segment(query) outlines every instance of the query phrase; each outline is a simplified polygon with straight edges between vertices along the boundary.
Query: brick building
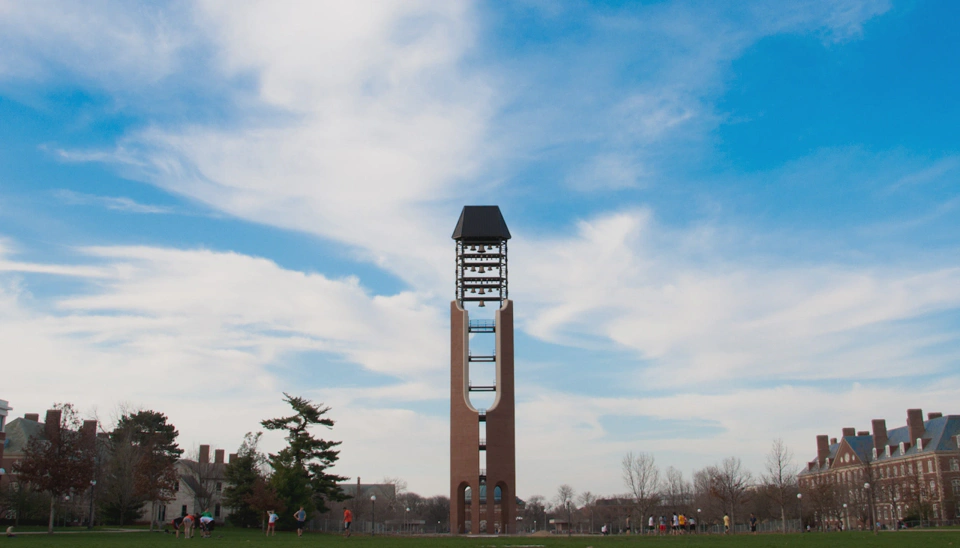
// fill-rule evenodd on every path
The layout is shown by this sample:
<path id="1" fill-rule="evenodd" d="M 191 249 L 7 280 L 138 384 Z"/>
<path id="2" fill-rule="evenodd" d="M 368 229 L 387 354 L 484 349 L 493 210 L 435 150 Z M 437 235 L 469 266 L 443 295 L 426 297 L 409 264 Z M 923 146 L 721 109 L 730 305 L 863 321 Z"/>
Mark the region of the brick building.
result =
<path id="1" fill-rule="evenodd" d="M 882 527 L 893 528 L 901 521 L 921 520 L 943 525 L 960 519 L 960 450 L 958 444 L 960 433 L 960 415 L 944 416 L 940 413 L 929 413 L 925 421 L 921 409 L 908 409 L 906 425 L 888 430 L 884 419 L 872 420 L 872 431 L 858 431 L 854 428 L 843 428 L 841 438 L 830 438 L 826 435 L 817 435 L 817 456 L 799 473 L 798 480 L 803 495 L 802 503 L 805 516 L 811 516 L 819 524 L 842 524 L 854 528 L 867 527 L 875 520 Z"/>
<path id="2" fill-rule="evenodd" d="M 29 441 L 34 438 L 49 440 L 57 438 L 60 432 L 62 411 L 53 409 L 46 412 L 45 420 L 41 423 L 39 413 L 27 413 L 22 417 L 6 422 L 7 412 L 11 409 L 6 401 L 0 400 L 0 422 L 3 426 L 0 438 L 0 466 L 5 472 L 0 479 L 4 484 L 16 480 L 14 472 L 14 464 L 20 460 Z M 97 421 L 93 420 L 84 420 L 79 431 L 85 438 L 89 438 L 91 446 L 96 435 Z"/>

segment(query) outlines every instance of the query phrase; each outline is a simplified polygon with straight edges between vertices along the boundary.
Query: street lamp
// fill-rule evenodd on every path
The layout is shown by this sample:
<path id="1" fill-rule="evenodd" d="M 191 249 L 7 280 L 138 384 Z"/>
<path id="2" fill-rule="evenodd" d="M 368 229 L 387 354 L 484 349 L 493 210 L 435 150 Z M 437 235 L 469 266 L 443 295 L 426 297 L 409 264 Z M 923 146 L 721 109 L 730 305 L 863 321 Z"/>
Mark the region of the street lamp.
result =
<path id="1" fill-rule="evenodd" d="M 90 492 L 90 503 L 89 507 L 88 530 L 92 529 L 93 525 L 94 517 L 94 491 L 97 481 L 95 480 L 90 480 L 91 489 Z"/>
<path id="2" fill-rule="evenodd" d="M 375 535 L 376 530 L 375 509 L 375 505 L 376 497 L 375 495 L 371 495 L 370 499 L 372 507 L 372 536 Z"/>
<path id="3" fill-rule="evenodd" d="M 696 533 L 700 533 L 702 520 L 701 519 L 701 509 L 697 507 L 697 516 Z"/>
<path id="4" fill-rule="evenodd" d="M 869 510 L 868 511 L 871 521 L 870 525 L 875 535 L 878 534 L 876 525 L 875 506 L 873 503 L 873 497 L 871 489 L 871 486 L 869 482 L 864 482 L 864 488 L 867 493 L 868 505 Z"/>
<path id="5" fill-rule="evenodd" d="M 405 531 L 407 527 L 407 520 L 408 522 L 407 516 L 410 509 L 411 508 L 407 507 L 405 509 L 404 520 L 404 522 L 403 527 Z"/>
<path id="6" fill-rule="evenodd" d="M 849 527 L 849 522 L 848 505 L 847 503 L 843 503 L 844 515 L 843 529 L 848 531 Z"/>
<path id="7" fill-rule="evenodd" d="M 797 493 L 798 507 L 798 511 L 799 529 L 801 533 L 803 532 L 802 509 L 802 493 Z"/>

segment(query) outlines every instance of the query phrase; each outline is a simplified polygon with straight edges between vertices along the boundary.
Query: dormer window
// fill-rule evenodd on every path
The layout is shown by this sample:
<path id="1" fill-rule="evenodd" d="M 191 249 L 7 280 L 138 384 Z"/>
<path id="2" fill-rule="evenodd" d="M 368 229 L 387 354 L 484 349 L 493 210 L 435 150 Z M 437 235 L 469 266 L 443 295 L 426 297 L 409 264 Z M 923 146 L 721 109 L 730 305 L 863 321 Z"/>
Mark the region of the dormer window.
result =
<path id="1" fill-rule="evenodd" d="M 872 450 L 872 460 L 877 460 L 878 456 L 878 452 L 876 447 L 875 446 Z"/>
<path id="2" fill-rule="evenodd" d="M 905 442 L 900 442 L 899 447 L 899 453 L 900 455 L 904 455 L 906 450 L 906 446 Z"/>
<path id="3" fill-rule="evenodd" d="M 891 457 L 892 455 L 892 446 L 888 446 L 890 445 L 886 446 L 885 453 L 886 457 Z"/>

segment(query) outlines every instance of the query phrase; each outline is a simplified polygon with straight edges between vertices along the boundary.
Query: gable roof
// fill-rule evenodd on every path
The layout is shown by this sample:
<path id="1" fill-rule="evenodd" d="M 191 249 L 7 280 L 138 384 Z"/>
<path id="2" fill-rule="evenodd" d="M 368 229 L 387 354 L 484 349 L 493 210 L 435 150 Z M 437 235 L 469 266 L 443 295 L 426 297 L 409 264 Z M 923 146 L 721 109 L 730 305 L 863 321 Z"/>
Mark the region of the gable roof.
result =
<path id="1" fill-rule="evenodd" d="M 960 433 L 960 415 L 948 415 L 925 420 L 922 439 L 926 440 L 923 448 L 918 447 L 915 440 L 909 439 L 909 430 L 907 426 L 898 427 L 887 431 L 887 446 L 896 447 L 901 443 L 910 444 L 902 456 L 896 449 L 888 458 L 884 450 L 879 452 L 876 459 L 873 458 L 874 439 L 873 435 L 859 436 L 844 436 L 839 443 L 830 445 L 828 458 L 831 464 L 819 466 L 816 460 L 809 462 L 807 467 L 801 471 L 800 475 L 816 474 L 830 469 L 836 462 L 837 454 L 842 444 L 847 444 L 862 462 L 882 462 L 911 457 L 920 454 L 927 454 L 936 451 L 958 451 L 957 437 Z"/>
<path id="2" fill-rule="evenodd" d="M 17 418 L 7 424 L 5 428 L 6 436 L 4 443 L 4 449 L 5 457 L 22 454 L 29 441 L 34 438 L 46 439 L 44 424 L 36 421 L 29 420 L 22 418 Z"/>

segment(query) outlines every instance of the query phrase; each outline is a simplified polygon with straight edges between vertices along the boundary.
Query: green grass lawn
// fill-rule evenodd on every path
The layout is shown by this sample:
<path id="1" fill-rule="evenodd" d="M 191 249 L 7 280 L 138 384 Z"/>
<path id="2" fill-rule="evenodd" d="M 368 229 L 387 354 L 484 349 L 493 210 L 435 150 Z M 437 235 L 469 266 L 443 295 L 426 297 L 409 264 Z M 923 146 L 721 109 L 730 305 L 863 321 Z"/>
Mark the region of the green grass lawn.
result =
<path id="1" fill-rule="evenodd" d="M 267 538 L 254 531 L 223 528 L 216 531 L 211 539 L 175 540 L 172 534 L 138 532 L 130 533 L 83 532 L 74 534 L 36 535 L 23 535 L 13 539 L 0 537 L 0 546 L 59 547 L 108 547 L 113 546 L 160 547 L 187 542 L 191 544 L 250 547 L 278 547 L 316 546 L 340 548 L 447 548 L 495 548 L 517 546 L 542 546 L 546 548 L 623 548 L 639 546 L 689 548 L 707 547 L 716 548 L 759 548 L 788 547 L 792 548 L 873 547 L 907 548 L 916 547 L 960 547 L 960 531 L 920 531 L 888 532 L 875 536 L 868 532 L 793 534 L 789 535 L 769 534 L 764 535 L 655 537 L 621 536 L 593 537 L 489 537 L 483 538 L 412 536 L 408 537 L 356 535 L 348 539 L 333 535 L 306 533 L 302 539 L 291 532 L 280 532 L 274 537 Z"/>

